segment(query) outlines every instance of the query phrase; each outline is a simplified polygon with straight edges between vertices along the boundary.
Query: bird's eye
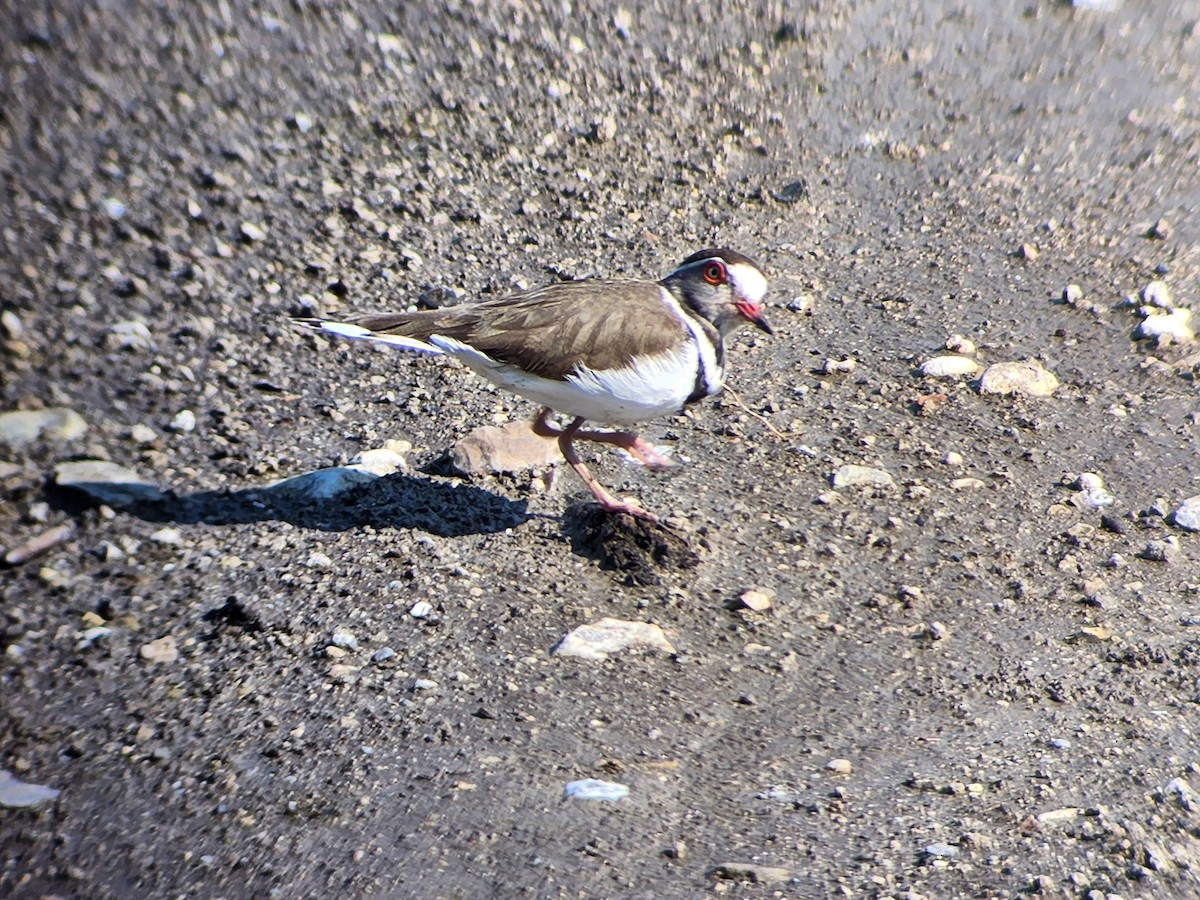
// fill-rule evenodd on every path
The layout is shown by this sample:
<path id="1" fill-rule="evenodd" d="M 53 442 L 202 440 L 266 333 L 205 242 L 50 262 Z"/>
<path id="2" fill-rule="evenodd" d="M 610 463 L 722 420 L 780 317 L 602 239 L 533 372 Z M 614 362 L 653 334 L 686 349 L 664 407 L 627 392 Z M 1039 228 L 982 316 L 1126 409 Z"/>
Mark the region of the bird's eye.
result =
<path id="1" fill-rule="evenodd" d="M 712 261 L 706 265 L 703 271 L 703 276 L 706 282 L 714 286 L 722 284 L 726 279 L 726 271 L 724 265 L 716 261 Z"/>

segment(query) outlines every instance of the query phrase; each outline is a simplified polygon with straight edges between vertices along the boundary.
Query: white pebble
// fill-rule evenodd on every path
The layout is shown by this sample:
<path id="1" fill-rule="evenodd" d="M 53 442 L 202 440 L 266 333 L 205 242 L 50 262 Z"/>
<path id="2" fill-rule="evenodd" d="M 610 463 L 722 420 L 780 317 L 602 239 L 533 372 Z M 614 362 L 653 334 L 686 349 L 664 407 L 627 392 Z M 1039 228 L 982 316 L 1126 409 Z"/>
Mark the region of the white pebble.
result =
<path id="1" fill-rule="evenodd" d="M 955 355 L 947 355 L 933 358 L 925 362 L 920 368 L 921 374 L 930 377 L 946 378 L 975 375 L 981 368 L 977 362 L 965 356 Z"/>
<path id="2" fill-rule="evenodd" d="M 1192 532 L 1200 531 L 1200 494 L 1184 500 L 1180 506 L 1174 512 L 1172 520 L 1176 526 Z"/>
<path id="3" fill-rule="evenodd" d="M 1007 395 L 1014 394 L 1035 397 L 1049 397 L 1060 386 L 1057 377 L 1046 369 L 1036 360 L 995 363 L 984 372 L 978 388 L 982 393 Z"/>
<path id="4" fill-rule="evenodd" d="M 431 603 L 422 600 L 415 603 L 409 611 L 410 616 L 417 619 L 424 619 L 431 615 L 433 611 L 433 607 Z"/>
<path id="5" fill-rule="evenodd" d="M 429 679 L 422 678 L 416 680 L 413 685 L 414 690 L 431 690 L 437 687 L 438 683 L 436 681 Z"/>
<path id="6" fill-rule="evenodd" d="M 621 800 L 629 794 L 629 788 L 623 784 L 595 779 L 584 779 L 567 783 L 564 787 L 564 797 L 573 799 L 590 800 L 602 800 L 614 802 Z"/>
<path id="7" fill-rule="evenodd" d="M 1191 310 L 1184 308 L 1178 308 L 1166 313 L 1157 312 L 1149 315 L 1139 324 L 1135 337 L 1154 339 L 1158 346 L 1189 343 L 1195 340 L 1195 333 L 1189 323 L 1192 315 Z"/>
<path id="8" fill-rule="evenodd" d="M 1160 280 L 1155 280 L 1146 285 L 1140 292 L 1142 301 L 1151 306 L 1169 310 L 1175 308 L 1169 288 L 1166 283 Z"/>
<path id="9" fill-rule="evenodd" d="M 945 342 L 945 348 L 953 353 L 968 356 L 975 354 L 976 350 L 976 346 L 974 342 L 968 338 L 960 334 L 954 334 Z"/>
<path id="10" fill-rule="evenodd" d="M 195 413 L 189 409 L 185 409 L 176 414 L 176 415 L 167 426 L 168 430 L 178 433 L 190 433 L 195 429 L 197 422 Z"/>

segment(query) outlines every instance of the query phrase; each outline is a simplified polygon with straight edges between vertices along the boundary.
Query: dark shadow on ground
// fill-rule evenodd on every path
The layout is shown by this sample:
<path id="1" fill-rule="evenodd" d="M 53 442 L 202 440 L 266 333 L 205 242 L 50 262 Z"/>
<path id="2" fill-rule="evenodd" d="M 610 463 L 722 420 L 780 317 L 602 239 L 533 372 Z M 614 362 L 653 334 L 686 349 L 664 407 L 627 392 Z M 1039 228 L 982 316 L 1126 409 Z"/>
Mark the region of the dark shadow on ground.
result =
<path id="1" fill-rule="evenodd" d="M 445 537 L 498 532 L 530 520 L 525 501 L 513 501 L 470 485 L 445 483 L 397 473 L 346 490 L 328 498 L 296 496 L 261 488 L 198 492 L 190 494 L 151 491 L 119 506 L 123 511 L 147 521 L 184 525 L 191 524 L 231 525 L 267 521 L 286 521 L 298 527 L 329 531 L 345 531 L 365 526 L 414 529 Z M 76 490 L 51 487 L 50 500 L 63 509 L 74 512 L 96 503 Z"/>

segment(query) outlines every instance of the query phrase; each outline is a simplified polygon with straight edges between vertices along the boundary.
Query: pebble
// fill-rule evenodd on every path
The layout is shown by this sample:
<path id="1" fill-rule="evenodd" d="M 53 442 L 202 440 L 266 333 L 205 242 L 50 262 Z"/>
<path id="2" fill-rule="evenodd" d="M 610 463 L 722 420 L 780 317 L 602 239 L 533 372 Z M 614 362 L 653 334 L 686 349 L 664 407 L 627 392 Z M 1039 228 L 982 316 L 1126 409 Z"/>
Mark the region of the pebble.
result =
<path id="1" fill-rule="evenodd" d="M 12 341 L 20 341 L 24 335 L 24 326 L 21 320 L 13 310 L 6 309 L 0 315 L 0 329 L 2 329 L 5 337 Z"/>
<path id="2" fill-rule="evenodd" d="M 968 338 L 960 334 L 953 334 L 945 343 L 945 348 L 955 354 L 966 356 L 970 356 L 976 353 L 976 346 L 974 342 Z"/>
<path id="3" fill-rule="evenodd" d="M 1171 799 L 1181 807 L 1190 812 L 1195 811 L 1198 801 L 1197 794 L 1186 780 L 1177 777 L 1170 780 L 1164 787 L 1162 791 L 1163 795 Z"/>
<path id="4" fill-rule="evenodd" d="M 890 473 L 880 468 L 850 464 L 839 467 L 832 475 L 832 486 L 836 489 L 850 487 L 893 487 L 895 483 Z"/>
<path id="5" fill-rule="evenodd" d="M 671 654 L 676 652 L 659 626 L 649 623 L 628 621 L 611 618 L 603 618 L 594 623 L 579 626 L 563 638 L 551 651 L 553 655 L 568 656 L 591 660 L 605 660 L 610 654 L 632 647 L 642 647 Z"/>
<path id="6" fill-rule="evenodd" d="M 770 588 L 752 587 L 742 593 L 738 599 L 742 606 L 756 612 L 765 612 L 772 607 L 776 592 Z"/>
<path id="7" fill-rule="evenodd" d="M 105 626 L 93 626 L 83 631 L 79 640 L 76 645 L 76 649 L 80 651 L 88 649 L 94 645 L 98 639 L 107 637 L 112 634 L 112 629 Z"/>
<path id="8" fill-rule="evenodd" d="M 157 440 L 158 436 L 156 432 L 148 426 L 142 423 L 137 423 L 130 430 L 130 439 L 139 444 L 150 444 Z"/>
<path id="9" fill-rule="evenodd" d="M 1166 282 L 1159 280 L 1154 280 L 1145 285 L 1139 293 L 1141 301 L 1150 306 L 1165 310 L 1173 310 L 1175 306 L 1169 287 Z"/>
<path id="10" fill-rule="evenodd" d="M 392 658 L 396 655 L 394 650 L 389 646 L 385 646 L 376 651 L 372 657 L 373 662 L 378 663 L 384 662 Z"/>
<path id="11" fill-rule="evenodd" d="M 1062 294 L 1062 299 L 1065 304 L 1072 306 L 1078 306 L 1083 299 L 1084 294 L 1082 288 L 1077 284 L 1069 284 L 1064 290 Z"/>
<path id="12" fill-rule="evenodd" d="M 1059 386 L 1059 381 L 1055 375 L 1047 370 L 1036 360 L 1027 360 L 996 363 L 986 369 L 980 381 L 979 387 L 980 393 L 1005 395 L 1014 394 L 1035 397 L 1050 397 Z"/>
<path id="13" fill-rule="evenodd" d="M 297 113 L 293 115 L 292 120 L 296 128 L 302 133 L 307 133 L 314 127 L 314 121 L 311 116 L 303 113 Z"/>
<path id="14" fill-rule="evenodd" d="M 1036 818 L 1038 823 L 1042 825 L 1051 825 L 1074 821 L 1080 815 L 1080 809 L 1076 807 L 1066 807 L 1048 811 L 1040 814 Z"/>
<path id="15" fill-rule="evenodd" d="M 792 879 L 791 871 L 781 867 L 766 866 L 750 863 L 727 862 L 717 864 L 711 871 L 712 876 L 723 879 L 745 881 L 758 884 L 785 883 Z"/>
<path id="16" fill-rule="evenodd" d="M 56 798 L 60 795 L 60 791 L 38 784 L 29 783 L 18 779 L 6 770 L 0 770 L 0 806 L 11 808 L 24 808 L 31 807 Z"/>
<path id="17" fill-rule="evenodd" d="M 1068 750 L 1072 748 L 1073 744 L 1069 739 L 1059 738 L 1052 738 L 1048 740 L 1048 745 L 1054 749 L 1059 750 Z"/>
<path id="18" fill-rule="evenodd" d="M 629 795 L 629 788 L 623 784 L 596 779 L 583 779 L 565 783 L 564 788 L 564 798 L 568 799 L 591 800 L 600 800 L 617 802 Z"/>
<path id="19" fill-rule="evenodd" d="M 413 685 L 413 690 L 430 690 L 435 689 L 439 683 L 431 679 L 421 678 L 415 681 Z"/>
<path id="20" fill-rule="evenodd" d="M 150 331 L 144 321 L 138 320 L 127 320 L 113 324 L 105 338 L 105 347 L 110 350 L 122 350 L 145 351 L 154 350 L 154 342 Z"/>
<path id="21" fill-rule="evenodd" d="M 265 230 L 260 226 L 252 222 L 244 221 L 240 225 L 240 233 L 247 241 L 262 241 L 266 239 L 267 235 Z"/>
<path id="22" fill-rule="evenodd" d="M 921 374 L 928 377 L 943 378 L 949 378 L 965 376 L 973 376 L 979 372 L 981 366 L 975 361 L 965 356 L 955 355 L 946 355 L 932 358 L 924 363 L 919 370 Z"/>
<path id="23" fill-rule="evenodd" d="M 528 422 L 513 422 L 498 426 L 484 426 L 474 430 L 453 445 L 450 450 L 450 462 L 457 471 L 465 475 L 519 472 L 527 469 L 545 467 L 562 459 L 557 440 L 540 436 L 534 433 Z"/>
<path id="24" fill-rule="evenodd" d="M 982 480 L 976 477 L 972 477 L 968 476 L 954 479 L 950 482 L 950 487 L 954 490 L 958 491 L 969 490 L 977 490 L 986 487 L 986 483 Z"/>
<path id="25" fill-rule="evenodd" d="M 153 663 L 173 663 L 179 658 L 175 636 L 168 635 L 144 645 L 139 650 L 140 657 Z"/>
<path id="26" fill-rule="evenodd" d="M 309 554 L 305 561 L 305 565 L 310 568 L 324 568 L 332 566 L 332 559 L 325 553 L 318 551 L 314 551 Z"/>
<path id="27" fill-rule="evenodd" d="M 853 766 L 850 760 L 845 758 L 833 758 L 828 761 L 825 766 L 826 770 L 838 775 L 850 775 L 853 771 Z"/>
<path id="28" fill-rule="evenodd" d="M 1168 562 L 1178 554 L 1180 547 L 1178 538 L 1171 536 L 1163 540 L 1153 540 L 1148 542 L 1139 556 L 1145 560 L 1159 562 Z"/>
<path id="29" fill-rule="evenodd" d="M 1158 347 L 1191 343 L 1195 340 L 1195 330 L 1189 325 L 1192 314 L 1190 309 L 1178 308 L 1167 312 L 1156 312 L 1146 316 L 1135 331 L 1135 338 L 1153 339 Z"/>
<path id="30" fill-rule="evenodd" d="M 349 491 L 406 468 L 406 461 L 402 453 L 412 448 L 407 442 L 389 442 L 382 448 L 360 452 L 348 465 L 318 469 L 275 482 L 262 489 L 263 493 L 287 500 L 329 500 Z"/>
<path id="31" fill-rule="evenodd" d="M 958 848 L 945 843 L 933 843 L 923 848 L 923 853 L 928 857 L 946 859 L 953 859 L 958 857 L 960 852 Z"/>
<path id="32" fill-rule="evenodd" d="M 178 433 L 190 433 L 195 429 L 197 422 L 195 413 L 189 409 L 183 409 L 177 413 L 167 426 L 167 430 Z"/>
<path id="33" fill-rule="evenodd" d="M 135 503 L 161 500 L 164 496 L 159 489 L 130 469 L 108 461 L 89 459 L 59 463 L 54 470 L 54 481 L 58 486 L 78 491 L 86 495 L 96 502 L 115 508 L 121 508 Z"/>
<path id="34" fill-rule="evenodd" d="M 840 360 L 828 358 L 824 361 L 822 368 L 822 372 L 827 375 L 844 374 L 850 374 L 856 370 L 858 363 L 854 358 L 847 357 Z"/>
<path id="35" fill-rule="evenodd" d="M 375 40 L 380 51 L 387 54 L 402 52 L 405 45 L 395 34 L 383 32 L 376 35 Z"/>
<path id="36" fill-rule="evenodd" d="M 430 602 L 422 600 L 413 604 L 409 611 L 409 615 L 417 619 L 423 619 L 428 617 L 432 614 L 434 609 Z"/>
<path id="37" fill-rule="evenodd" d="M 24 543 L 10 549 L 6 552 L 3 558 L 6 565 L 13 566 L 20 565 L 46 552 L 67 540 L 73 534 L 73 527 L 69 524 L 61 524 L 44 531 Z"/>
<path id="38" fill-rule="evenodd" d="M 1193 532 L 1200 531 L 1200 494 L 1184 500 L 1172 515 L 1172 523 L 1185 530 Z"/>
<path id="39" fill-rule="evenodd" d="M 150 540 L 163 545 L 178 546 L 183 543 L 183 538 L 181 533 L 177 528 L 169 527 L 165 527 L 154 532 L 150 536 Z"/>
<path id="40" fill-rule="evenodd" d="M 355 636 L 347 630 L 341 629 L 336 629 L 333 634 L 331 641 L 334 646 L 351 651 L 356 651 L 359 645 Z"/>
<path id="41" fill-rule="evenodd" d="M 1040 253 L 1036 245 L 1027 242 L 1020 245 L 1017 251 L 1016 255 L 1025 260 L 1032 261 L 1037 259 Z"/>
<path id="42" fill-rule="evenodd" d="M 1079 475 L 1074 485 L 1080 493 L 1080 497 L 1087 506 L 1098 509 L 1102 509 L 1115 503 L 1115 497 L 1106 490 L 1103 479 L 1095 473 L 1086 472 Z"/>
<path id="43" fill-rule="evenodd" d="M 944 464 L 951 466 L 960 467 L 965 464 L 965 460 L 962 454 L 957 451 L 948 451 L 943 459 Z"/>
<path id="44" fill-rule="evenodd" d="M 0 413 L 0 443 L 16 450 L 35 440 L 43 438 L 57 442 L 66 442 L 78 439 L 87 433 L 88 426 L 84 419 L 75 411 L 63 406 L 37 410 L 20 410 Z"/>

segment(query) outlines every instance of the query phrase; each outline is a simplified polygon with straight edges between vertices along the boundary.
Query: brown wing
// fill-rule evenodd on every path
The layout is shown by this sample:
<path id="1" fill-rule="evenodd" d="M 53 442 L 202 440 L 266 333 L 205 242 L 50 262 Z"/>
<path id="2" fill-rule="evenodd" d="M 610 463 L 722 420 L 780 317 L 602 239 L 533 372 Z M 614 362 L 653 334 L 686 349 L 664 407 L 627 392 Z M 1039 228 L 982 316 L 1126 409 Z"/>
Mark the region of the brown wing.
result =
<path id="1" fill-rule="evenodd" d="M 498 360 L 546 378 L 563 379 L 581 364 L 597 371 L 626 366 L 632 357 L 662 353 L 690 335 L 682 321 L 663 303 L 661 287 L 657 283 L 641 281 L 585 281 L 558 284 L 505 299 L 435 311 L 366 315 L 347 320 L 368 329 L 426 340 L 436 334 L 462 341 Z"/>

